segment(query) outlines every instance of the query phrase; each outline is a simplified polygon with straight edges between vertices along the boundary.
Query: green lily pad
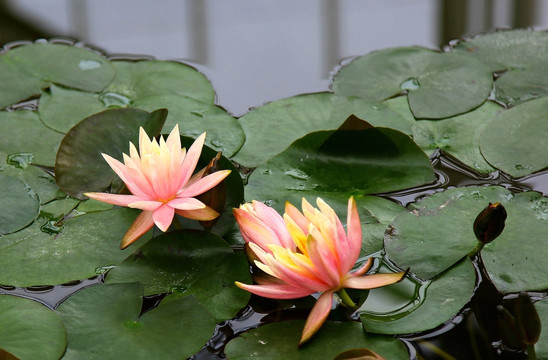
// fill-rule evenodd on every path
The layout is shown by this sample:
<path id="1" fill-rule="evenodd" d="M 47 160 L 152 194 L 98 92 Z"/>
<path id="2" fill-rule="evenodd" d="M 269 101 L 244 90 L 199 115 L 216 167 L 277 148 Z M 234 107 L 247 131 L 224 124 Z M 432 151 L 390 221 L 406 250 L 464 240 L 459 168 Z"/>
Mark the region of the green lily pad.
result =
<path id="1" fill-rule="evenodd" d="M 456 53 L 439 53 L 419 47 L 401 47 L 376 51 L 356 59 L 341 69 L 334 79 L 333 88 L 337 95 L 358 96 L 368 99 L 379 101 L 383 100 L 407 90 L 410 107 L 415 118 L 434 119 L 446 118 L 467 112 L 481 105 L 489 96 L 492 86 L 492 74 L 488 67 L 479 61 L 467 56 Z"/>
<path id="2" fill-rule="evenodd" d="M 28 163 L 32 163 L 47 166 L 53 166 L 55 162 L 55 158 L 60 142 L 64 136 L 44 126 L 36 112 L 24 110 L 5 112 L 0 110 L 0 133 L 4 135 L 0 139 L 0 150 L 10 155 L 25 154 Z"/>
<path id="3" fill-rule="evenodd" d="M 128 141 L 138 145 L 139 127 L 143 127 L 149 136 L 154 136 L 160 132 L 168 112 L 164 109 L 149 113 L 136 109 L 110 109 L 87 118 L 71 129 L 63 139 L 58 151 L 55 166 L 57 184 L 61 190 L 72 196 L 81 198 L 84 192 L 97 191 L 103 191 L 110 185 L 115 175 L 100 153 L 105 153 L 117 159 L 122 161 L 122 153 L 129 153 Z"/>
<path id="4" fill-rule="evenodd" d="M 316 197 L 321 197 L 337 211 L 346 212 L 348 198 L 353 195 L 358 202 L 364 195 L 369 194 L 399 190 L 433 182 L 435 179 L 429 159 L 408 136 L 396 130 L 384 128 L 371 128 L 366 130 L 323 131 L 312 133 L 296 141 L 287 149 L 260 166 L 250 175 L 246 189 L 246 200 L 262 200 L 281 211 L 286 200 L 299 206 L 302 196 L 313 202 Z"/>
<path id="5" fill-rule="evenodd" d="M 245 136 L 238 120 L 229 115 L 225 110 L 217 106 L 187 97 L 171 95 L 160 95 L 156 96 L 143 97 L 136 99 L 132 106 L 138 108 L 148 111 L 155 110 L 159 108 L 167 108 L 169 113 L 162 131 L 164 133 L 169 133 L 177 123 L 182 136 L 183 135 L 195 138 L 205 131 L 207 131 L 206 144 L 214 149 L 218 151 L 222 151 L 225 156 L 230 157 L 242 146 Z"/>
<path id="6" fill-rule="evenodd" d="M 416 143 L 421 147 L 426 154 L 430 155 L 438 148 L 449 154 L 479 173 L 487 174 L 495 170 L 483 157 L 479 148 L 479 139 L 481 131 L 488 121 L 499 113 L 503 111 L 502 107 L 493 102 L 488 101 L 476 109 L 468 113 L 436 121 L 431 121 L 423 120 L 415 121 L 404 96 L 382 102 L 388 107 L 398 112 L 412 124 L 413 138 Z"/>
<path id="7" fill-rule="evenodd" d="M 524 176 L 548 167 L 548 159 L 544 156 L 540 156 L 546 152 L 546 139 L 548 135 L 548 122 L 545 121 L 548 110 L 548 98 L 542 98 L 526 102 L 500 114 L 486 125 L 480 135 L 479 141 L 482 154 L 491 165 L 514 177 Z"/>
<path id="8" fill-rule="evenodd" d="M 30 188 L 22 181 L 16 178 L 4 175 L 0 171 L 0 209 L 4 209 L 0 214 L 0 236 L 20 230 L 30 224 L 38 214 L 39 210 L 39 200 Z"/>
<path id="9" fill-rule="evenodd" d="M 407 268 L 421 279 L 426 280 L 433 278 L 455 264 L 474 249 L 478 243 L 473 231 L 473 223 L 476 217 L 489 203 L 501 202 L 506 208 L 507 201 L 513 197 L 509 191 L 501 187 L 471 187 L 451 189 L 443 192 L 434 194 L 416 203 L 410 205 L 410 211 L 402 213 L 397 216 L 385 235 L 385 248 L 387 256 L 400 268 Z"/>
<path id="10" fill-rule="evenodd" d="M 539 341 L 535 344 L 535 348 L 536 354 L 538 359 L 543 360 L 548 359 L 548 331 L 543 331 L 540 335 Z M 537 311 L 542 324 L 548 324 L 548 298 L 545 298 L 540 301 L 536 302 L 534 305 Z"/>
<path id="11" fill-rule="evenodd" d="M 38 197 L 42 205 L 52 200 L 66 196 L 66 194 L 62 193 L 56 186 L 54 177 L 43 169 L 32 165 L 25 168 L 24 169 L 13 165 L 2 164 L 0 159 L 0 174 L 3 175 L 17 178 L 27 184 Z M 2 156 L 2 152 L 0 150 L 0 157 Z"/>
<path id="12" fill-rule="evenodd" d="M 400 334 L 415 333 L 433 329 L 451 319 L 469 302 L 474 293 L 476 281 L 475 269 L 469 258 L 465 258 L 455 266 L 430 281 L 418 284 L 410 289 L 401 288 L 406 285 L 404 282 L 370 290 L 367 298 L 358 311 L 361 321 L 367 331 L 380 334 Z M 401 300 L 402 295 L 412 295 Z"/>
<path id="13" fill-rule="evenodd" d="M 107 105 L 110 101 L 131 103 L 131 102 L 144 97 L 160 95 L 176 95 L 190 97 L 211 104 L 215 101 L 215 92 L 210 82 L 204 75 L 194 68 L 188 65 L 182 63 L 171 61 L 146 60 L 142 61 L 111 61 L 116 71 L 116 75 L 114 79 L 104 92 L 103 99 Z"/>
<path id="14" fill-rule="evenodd" d="M 548 41 L 548 33 L 544 31 L 521 30 L 501 31 L 479 36 L 473 39 L 458 43 L 455 50 L 466 52 L 467 56 L 477 58 L 489 66 L 492 71 L 498 71 L 508 69 L 519 69 L 540 61 L 546 61 L 548 58 L 548 48 L 546 45 Z"/>
<path id="15" fill-rule="evenodd" d="M 243 252 L 235 254 L 230 247 L 222 239 L 211 233 L 202 231 L 190 230 L 183 230 L 169 233 L 156 237 L 129 257 L 122 263 L 108 273 L 105 283 L 140 282 L 144 286 L 144 295 L 174 292 L 163 301 L 173 301 L 182 296 L 193 295 L 213 316 L 219 322 L 231 318 L 246 305 L 249 299 L 249 293 L 240 289 L 233 284 L 236 280 L 246 283 L 250 283 L 249 265 Z"/>
<path id="16" fill-rule="evenodd" d="M 66 283 L 70 281 L 92 277 L 102 272 L 103 268 L 121 263 L 128 256 L 128 252 L 119 250 L 120 240 L 136 217 L 138 210 L 123 208 L 115 208 L 111 210 L 96 212 L 75 217 L 56 224 L 54 228 L 49 217 L 40 218 L 24 229 L 17 232 L 0 237 L 0 255 L 4 259 L 0 265 L 0 284 L 10 285 L 23 287 L 37 285 Z M 150 239 L 150 235 L 144 235 L 138 242 L 130 247 L 135 249 L 144 244 Z M 43 211 L 53 213 L 52 209 L 46 207 Z"/>
<path id="17" fill-rule="evenodd" d="M 112 80 L 114 76 L 114 70 L 107 59 L 95 52 L 80 47 L 47 43 L 37 43 L 13 48 L 0 56 L 0 76 L 3 80 L 0 84 L 0 109 L 40 93 L 41 89 L 48 87 L 52 83 L 58 84 L 68 87 L 93 92 L 98 92 L 104 89 Z"/>
<path id="18" fill-rule="evenodd" d="M 52 360 L 56 360 L 60 358 L 64 352 L 67 344 L 66 330 L 60 317 L 54 312 L 37 302 L 23 298 L 7 295 L 0 295 L 0 349 L 7 351 L 20 360 L 32 360 L 37 359 Z"/>
<path id="19" fill-rule="evenodd" d="M 238 163 L 248 167 L 254 167 L 264 162 L 285 149 L 295 140 L 311 132 L 321 130 L 335 130 L 352 114 L 375 126 L 389 127 L 410 134 L 410 127 L 403 121 L 399 115 L 381 104 L 354 97 L 343 97 L 328 93 L 318 93 L 297 96 L 269 103 L 251 111 L 239 119 L 246 135 L 246 141 L 241 149 L 233 159 Z"/>
<path id="20" fill-rule="evenodd" d="M 161 304 L 156 308 L 141 314 L 143 292 L 140 283 L 99 285 L 83 289 L 66 300 L 56 310 L 66 325 L 68 337 L 68 346 L 63 360 L 78 359 L 129 359 L 133 360 L 144 359 L 180 359 L 187 358 L 200 350 L 210 337 L 215 327 L 215 322 L 204 307 L 191 296 L 164 304 Z M 105 299 L 108 299 L 108 306 L 105 306 Z"/>
<path id="21" fill-rule="evenodd" d="M 517 69 L 506 72 L 499 77 L 495 83 L 495 96 L 497 100 L 509 106 L 514 106 L 518 104 L 535 98 L 548 96 L 548 78 L 545 76 L 548 71 L 548 64 L 544 61 L 530 65 L 523 69 Z"/>
<path id="22" fill-rule="evenodd" d="M 226 345 L 225 352 L 228 358 L 233 360 L 258 359 L 268 360 L 281 358 L 298 360 L 319 359 L 332 359 L 343 351 L 356 348 L 367 348 L 374 351 L 384 358 L 392 360 L 402 359 L 409 359 L 409 354 L 404 344 L 398 340 L 391 337 L 365 333 L 361 324 L 354 322 L 339 323 L 327 321 L 308 343 L 298 348 L 298 344 L 305 321 L 295 320 L 267 324 L 247 332 L 232 340 Z"/>

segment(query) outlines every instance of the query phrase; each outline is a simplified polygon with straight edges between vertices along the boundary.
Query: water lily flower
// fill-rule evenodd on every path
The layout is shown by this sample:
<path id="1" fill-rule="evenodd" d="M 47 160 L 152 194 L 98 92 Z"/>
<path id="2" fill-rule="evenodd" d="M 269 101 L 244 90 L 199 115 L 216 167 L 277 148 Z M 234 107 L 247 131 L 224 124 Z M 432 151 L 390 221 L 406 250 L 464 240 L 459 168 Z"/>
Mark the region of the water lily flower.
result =
<path id="1" fill-rule="evenodd" d="M 236 282 L 237 286 L 259 296 L 276 299 L 291 299 L 303 297 L 319 292 L 321 293 L 304 326 L 300 344 L 307 341 L 318 331 L 331 310 L 334 294 L 338 294 L 342 302 L 352 307 L 356 306 L 344 291 L 345 288 L 362 289 L 371 289 L 395 283 L 403 279 L 406 272 L 364 275 L 370 269 L 372 262 L 371 258 L 359 269 L 351 271 L 359 257 L 362 241 L 362 231 L 356 204 L 352 196 L 348 202 L 347 225 L 345 230 L 335 211 L 318 197 L 316 209 L 303 198 L 302 203 L 302 213 L 287 201 L 285 208 L 285 213 L 282 217 L 273 209 L 258 201 L 244 204 L 233 211 L 244 239 L 253 253 L 256 266 L 270 277 L 256 277 L 257 286 Z"/>
<path id="2" fill-rule="evenodd" d="M 130 141 L 130 155 L 123 154 L 124 164 L 106 154 L 102 154 L 105 160 L 126 185 L 131 195 L 92 192 L 84 194 L 93 199 L 120 206 L 125 206 L 143 210 L 130 227 L 121 241 L 120 248 L 124 249 L 135 241 L 155 225 L 164 232 L 169 228 L 176 213 L 184 217 L 201 221 L 212 220 L 220 215 L 217 211 L 206 205 L 195 197 L 209 190 L 217 185 L 229 174 L 230 170 L 217 171 L 206 176 L 201 173 L 192 176 L 199 159 L 205 139 L 206 132 L 199 136 L 188 150 L 181 147 L 178 125 L 176 125 L 165 141 L 162 137 L 159 142 L 155 139 L 150 139 L 141 126 L 139 136 L 139 152 Z"/>

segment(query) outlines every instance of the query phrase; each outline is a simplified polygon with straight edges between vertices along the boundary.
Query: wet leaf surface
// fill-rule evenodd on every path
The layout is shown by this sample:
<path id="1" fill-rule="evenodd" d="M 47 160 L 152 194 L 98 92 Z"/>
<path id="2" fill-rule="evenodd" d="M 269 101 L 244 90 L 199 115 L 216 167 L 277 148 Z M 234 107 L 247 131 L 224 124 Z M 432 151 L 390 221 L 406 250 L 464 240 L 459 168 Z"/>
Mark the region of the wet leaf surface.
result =
<path id="1" fill-rule="evenodd" d="M 8 176 L 0 172 L 0 207 L 2 210 L 0 213 L 0 241 L 2 236 L 19 230 L 30 224 L 38 214 L 39 208 L 39 199 L 29 187 L 22 181 L 16 178 Z"/>

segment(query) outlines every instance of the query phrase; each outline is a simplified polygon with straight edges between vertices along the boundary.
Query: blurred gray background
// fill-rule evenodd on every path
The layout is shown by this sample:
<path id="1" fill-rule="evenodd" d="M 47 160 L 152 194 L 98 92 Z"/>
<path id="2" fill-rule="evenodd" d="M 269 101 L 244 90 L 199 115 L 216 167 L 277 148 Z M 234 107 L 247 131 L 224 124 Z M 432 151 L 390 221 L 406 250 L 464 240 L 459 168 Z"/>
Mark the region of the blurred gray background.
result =
<path id="1" fill-rule="evenodd" d="M 68 37 L 97 47 L 109 54 L 146 54 L 161 59 L 182 59 L 194 65 L 208 76 L 217 91 L 219 104 L 235 115 L 240 115 L 266 102 L 302 93 L 328 90 L 330 72 L 344 59 L 386 47 L 417 45 L 432 48 L 447 44 L 449 40 L 499 28 L 548 28 L 548 0 L 250 0 L 0 0 L 0 46 L 13 41 L 57 37 Z"/>

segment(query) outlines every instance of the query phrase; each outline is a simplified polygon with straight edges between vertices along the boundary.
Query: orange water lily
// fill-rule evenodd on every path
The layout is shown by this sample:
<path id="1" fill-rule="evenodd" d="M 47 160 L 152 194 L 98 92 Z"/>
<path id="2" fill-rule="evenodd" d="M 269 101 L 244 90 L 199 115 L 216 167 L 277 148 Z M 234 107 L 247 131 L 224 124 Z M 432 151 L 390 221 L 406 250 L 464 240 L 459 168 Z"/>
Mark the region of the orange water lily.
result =
<path id="1" fill-rule="evenodd" d="M 201 173 L 192 176 L 200 157 L 206 134 L 199 136 L 188 150 L 181 148 L 179 129 L 177 124 L 165 141 L 162 137 L 159 142 L 155 139 L 150 139 L 141 126 L 139 136 L 139 152 L 130 141 L 130 155 L 123 154 L 124 164 L 106 154 L 102 154 L 105 160 L 126 185 L 131 195 L 92 192 L 84 194 L 93 199 L 120 206 L 125 206 L 143 210 L 130 227 L 121 241 L 120 248 L 126 248 L 155 225 L 165 233 L 172 223 L 175 213 L 187 218 L 203 221 L 212 220 L 219 216 L 218 212 L 195 198 L 219 184 L 230 172 L 230 170 L 218 171 L 203 177 Z"/>
<path id="2" fill-rule="evenodd" d="M 282 218 L 275 210 L 260 202 L 245 203 L 233 211 L 244 239 L 255 256 L 255 265 L 271 277 L 255 278 L 257 285 L 252 285 L 236 282 L 237 286 L 259 296 L 276 299 L 293 299 L 321 292 L 305 324 L 300 343 L 308 341 L 324 322 L 331 309 L 335 292 L 345 304 L 354 304 L 345 292 L 344 288 L 371 289 L 395 283 L 405 277 L 405 272 L 364 275 L 370 268 L 373 262 L 371 258 L 359 269 L 351 271 L 359 257 L 362 241 L 362 231 L 356 204 L 352 196 L 348 203 L 348 208 L 346 232 L 336 213 L 321 198 L 316 199 L 318 208 L 315 208 L 303 198 L 302 203 L 302 213 L 290 203 L 286 203 L 285 212 Z"/>

